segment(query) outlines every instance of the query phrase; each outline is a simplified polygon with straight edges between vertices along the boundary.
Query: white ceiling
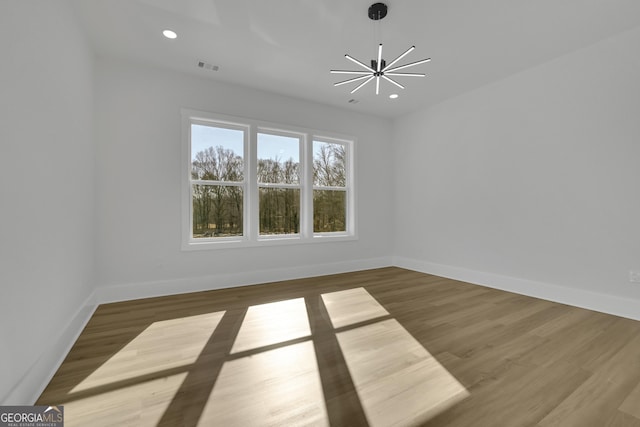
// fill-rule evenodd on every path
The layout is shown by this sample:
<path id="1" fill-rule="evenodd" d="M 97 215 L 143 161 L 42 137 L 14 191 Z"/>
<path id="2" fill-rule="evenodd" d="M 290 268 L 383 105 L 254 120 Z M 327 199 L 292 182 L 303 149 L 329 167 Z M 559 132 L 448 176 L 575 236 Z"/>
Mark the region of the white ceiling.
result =
<path id="1" fill-rule="evenodd" d="M 73 0 L 80 19 L 97 53 L 139 61 L 158 67 L 178 70 L 224 82 L 228 82 L 392 119 L 508 76 L 640 25 L 640 0 L 386 0 L 389 12 L 387 17 L 377 23 L 366 16 L 372 0 Z M 396 78 L 407 87 L 401 91 L 389 83 L 381 84 L 381 95 L 375 96 L 375 85 L 371 83 L 352 95 L 349 91 L 356 85 L 336 87 L 332 84 L 349 77 L 329 74 L 329 69 L 357 69 L 343 57 L 347 53 L 367 63 L 375 58 L 377 43 L 384 43 L 384 59 L 389 62 L 413 45 L 417 48 L 397 65 L 431 57 L 432 61 L 405 71 L 428 73 L 426 78 Z M 221 67 L 217 73 L 197 68 L 198 59 Z M 168 40 L 160 35 L 166 27 L 178 32 L 178 40 Z M 401 96 L 394 101 L 387 97 L 394 91 Z M 347 103 L 353 98 L 359 101 L 354 104 Z"/>

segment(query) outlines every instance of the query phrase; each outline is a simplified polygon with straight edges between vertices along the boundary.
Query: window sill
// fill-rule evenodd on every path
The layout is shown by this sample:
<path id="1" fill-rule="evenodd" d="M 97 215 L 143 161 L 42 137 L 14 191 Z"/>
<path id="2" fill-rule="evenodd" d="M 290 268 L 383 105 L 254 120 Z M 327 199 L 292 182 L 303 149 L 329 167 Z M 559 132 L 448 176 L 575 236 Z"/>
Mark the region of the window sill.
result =
<path id="1" fill-rule="evenodd" d="M 330 234 L 328 233 L 315 235 L 310 238 L 303 238 L 298 235 L 294 237 L 290 237 L 270 236 L 257 239 L 259 240 L 237 239 L 232 238 L 221 240 L 216 240 L 208 239 L 204 241 L 198 241 L 183 242 L 181 251 L 190 251 L 213 250 L 239 248 L 251 248 L 262 247 L 287 246 L 313 244 L 333 243 L 358 240 L 357 236 L 342 233 Z"/>

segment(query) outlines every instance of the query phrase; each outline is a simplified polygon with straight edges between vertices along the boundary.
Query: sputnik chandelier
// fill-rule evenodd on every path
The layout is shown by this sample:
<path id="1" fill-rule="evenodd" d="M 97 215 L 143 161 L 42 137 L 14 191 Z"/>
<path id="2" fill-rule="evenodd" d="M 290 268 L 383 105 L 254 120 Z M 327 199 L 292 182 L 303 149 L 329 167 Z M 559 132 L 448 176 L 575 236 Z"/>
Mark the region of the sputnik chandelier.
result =
<path id="1" fill-rule="evenodd" d="M 377 55 L 377 59 L 371 59 L 371 67 L 347 54 L 344 57 L 361 67 L 367 71 L 335 70 L 330 70 L 330 73 L 337 74 L 347 74 L 359 76 L 335 83 L 334 86 L 338 86 L 363 81 L 351 91 L 352 94 L 360 89 L 373 80 L 376 79 L 376 95 L 378 95 L 380 90 L 380 80 L 383 79 L 402 89 L 406 88 L 391 77 L 425 77 L 427 74 L 419 73 L 415 73 L 397 72 L 403 69 L 431 61 L 431 57 L 396 67 L 392 67 L 408 54 L 416 48 L 412 46 L 399 56 L 387 65 L 385 60 L 382 57 L 382 51 L 383 45 L 379 43 Z M 382 3 L 375 3 L 368 8 L 368 17 L 374 21 L 378 21 L 384 18 L 387 14 L 387 6 Z"/>

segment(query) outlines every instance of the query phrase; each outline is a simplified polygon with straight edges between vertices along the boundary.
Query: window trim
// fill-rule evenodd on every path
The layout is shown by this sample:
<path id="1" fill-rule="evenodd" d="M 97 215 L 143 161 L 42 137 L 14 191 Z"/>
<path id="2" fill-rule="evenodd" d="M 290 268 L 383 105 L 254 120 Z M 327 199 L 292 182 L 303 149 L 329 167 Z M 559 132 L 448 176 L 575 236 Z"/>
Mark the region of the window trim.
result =
<path id="1" fill-rule="evenodd" d="M 182 117 L 181 176 L 181 249 L 185 251 L 300 244 L 322 243 L 357 240 L 356 201 L 356 164 L 355 160 L 356 138 L 352 136 L 294 126 L 183 108 L 181 112 Z M 226 127 L 244 131 L 244 175 L 242 183 L 221 182 L 222 185 L 237 185 L 243 187 L 243 236 L 200 238 L 192 238 L 193 210 L 191 170 L 191 124 Z M 264 133 L 300 137 L 300 183 L 290 188 L 300 188 L 300 232 L 296 234 L 270 235 L 260 235 L 259 222 L 259 188 L 286 188 L 287 184 L 259 184 L 257 178 L 257 133 Z M 346 232 L 315 233 L 313 229 L 313 192 L 316 188 L 313 184 L 313 141 L 344 144 L 347 148 L 347 182 L 345 188 L 339 187 L 335 189 L 346 191 Z M 333 189 L 328 187 L 317 187 L 326 190 Z"/>

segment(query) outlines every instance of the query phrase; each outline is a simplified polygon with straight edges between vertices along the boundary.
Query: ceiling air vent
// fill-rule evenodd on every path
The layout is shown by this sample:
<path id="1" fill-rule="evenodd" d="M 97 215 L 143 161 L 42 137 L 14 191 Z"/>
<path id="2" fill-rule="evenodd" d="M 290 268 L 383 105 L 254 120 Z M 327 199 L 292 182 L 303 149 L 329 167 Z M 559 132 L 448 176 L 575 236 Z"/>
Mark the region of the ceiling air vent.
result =
<path id="1" fill-rule="evenodd" d="M 213 71 L 217 71 L 219 70 L 219 66 L 209 63 L 202 61 L 198 61 L 197 66 L 198 64 L 198 67 L 203 69 Z"/>

